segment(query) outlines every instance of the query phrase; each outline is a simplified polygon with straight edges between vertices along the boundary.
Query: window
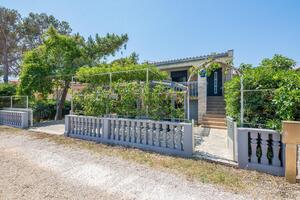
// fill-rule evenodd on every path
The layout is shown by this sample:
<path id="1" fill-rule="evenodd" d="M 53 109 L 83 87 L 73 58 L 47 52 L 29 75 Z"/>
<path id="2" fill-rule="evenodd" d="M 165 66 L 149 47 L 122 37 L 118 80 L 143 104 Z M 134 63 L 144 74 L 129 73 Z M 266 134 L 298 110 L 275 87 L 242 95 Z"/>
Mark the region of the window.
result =
<path id="1" fill-rule="evenodd" d="M 214 94 L 217 94 L 218 92 L 218 74 L 216 70 L 214 73 Z"/>
<path id="2" fill-rule="evenodd" d="M 175 71 L 171 72 L 171 77 L 172 81 L 177 82 L 186 82 L 187 80 L 187 70 L 182 70 L 184 71 Z"/>

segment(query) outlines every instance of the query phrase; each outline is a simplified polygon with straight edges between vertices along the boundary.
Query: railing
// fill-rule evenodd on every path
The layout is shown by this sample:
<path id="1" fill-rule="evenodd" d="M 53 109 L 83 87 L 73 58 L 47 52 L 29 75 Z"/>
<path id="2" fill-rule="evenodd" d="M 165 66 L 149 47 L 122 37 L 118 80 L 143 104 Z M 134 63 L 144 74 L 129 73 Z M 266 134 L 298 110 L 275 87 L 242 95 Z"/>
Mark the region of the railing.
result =
<path id="1" fill-rule="evenodd" d="M 226 118 L 227 130 L 227 146 L 228 150 L 232 152 L 233 157 L 231 158 L 235 161 L 237 161 L 237 128 L 237 124 L 234 120 L 233 118 L 229 117 Z"/>
<path id="2" fill-rule="evenodd" d="M 18 111 L 23 112 L 27 112 L 28 116 L 28 124 L 31 126 L 33 126 L 33 110 L 28 108 L 3 108 L 3 110 Z"/>
<path id="3" fill-rule="evenodd" d="M 16 127 L 21 128 L 28 128 L 28 113 L 26 112 L 12 111 L 4 110 L 0 110 L 0 125 L 4 125 Z"/>
<path id="4" fill-rule="evenodd" d="M 196 81 L 193 81 L 189 82 L 179 82 L 182 84 L 188 87 L 189 89 L 189 95 L 192 97 L 198 97 L 198 82 Z"/>
<path id="5" fill-rule="evenodd" d="M 128 146 L 164 153 L 182 156 L 192 156 L 194 145 L 192 126 L 192 123 L 180 123 L 159 121 L 147 120 L 141 120 L 122 118 L 115 118 L 95 117 L 71 115 L 67 115 L 65 119 L 65 136 L 67 136 L 99 142 Z"/>
<path id="6" fill-rule="evenodd" d="M 248 128 L 238 128 L 238 139 L 237 144 L 238 142 L 238 163 L 240 168 L 251 169 L 271 174 L 280 176 L 284 176 L 284 169 L 283 165 L 284 161 L 283 146 L 281 142 L 281 134 L 273 130 L 262 129 Z"/>

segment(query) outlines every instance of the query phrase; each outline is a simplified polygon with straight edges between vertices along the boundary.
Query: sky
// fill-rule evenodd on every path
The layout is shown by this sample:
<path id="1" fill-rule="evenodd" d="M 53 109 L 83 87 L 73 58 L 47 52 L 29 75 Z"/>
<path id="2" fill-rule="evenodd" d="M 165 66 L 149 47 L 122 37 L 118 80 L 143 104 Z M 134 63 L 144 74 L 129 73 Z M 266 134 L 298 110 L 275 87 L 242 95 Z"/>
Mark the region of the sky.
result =
<path id="1" fill-rule="evenodd" d="M 258 65 L 263 58 L 271 57 L 275 54 L 282 54 L 295 60 L 300 67 L 300 1 L 296 0 L 0 0 L 0 5 L 8 8 L 15 9 L 24 17 L 30 12 L 51 14 L 60 20 L 64 20 L 70 23 L 74 33 L 78 32 L 86 38 L 90 35 L 112 33 L 120 34 L 127 33 L 129 37 L 127 48 L 122 55 L 120 53 L 116 56 L 127 56 L 134 51 L 139 54 L 140 61 L 156 61 L 197 56 L 218 52 L 223 52 L 234 49 L 234 62 L 236 66 L 243 63 Z"/>

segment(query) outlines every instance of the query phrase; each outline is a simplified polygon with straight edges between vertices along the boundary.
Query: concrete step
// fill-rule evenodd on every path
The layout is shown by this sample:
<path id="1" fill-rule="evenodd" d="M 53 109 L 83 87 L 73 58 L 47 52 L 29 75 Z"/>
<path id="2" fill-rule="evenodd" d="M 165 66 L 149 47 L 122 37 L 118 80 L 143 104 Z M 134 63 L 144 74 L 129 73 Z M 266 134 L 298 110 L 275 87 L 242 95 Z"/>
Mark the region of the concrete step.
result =
<path id="1" fill-rule="evenodd" d="M 201 127 L 205 128 L 209 128 L 222 129 L 227 129 L 227 127 L 226 126 L 222 126 L 210 125 L 201 125 Z"/>
<path id="2" fill-rule="evenodd" d="M 207 111 L 207 114 L 214 114 L 221 115 L 225 115 L 225 111 Z"/>
<path id="3" fill-rule="evenodd" d="M 221 111 L 225 112 L 225 108 L 223 107 L 209 107 L 208 106 L 207 111 Z"/>
<path id="4" fill-rule="evenodd" d="M 205 121 L 215 121 L 222 122 L 226 122 L 226 119 L 222 117 L 209 117 L 203 116 L 202 120 Z"/>
<path id="5" fill-rule="evenodd" d="M 206 114 L 202 117 L 215 118 L 220 118 L 225 119 L 226 117 L 226 115 L 224 114 L 207 114 L 209 113 Z"/>
<path id="6" fill-rule="evenodd" d="M 217 103 L 207 102 L 207 106 L 221 106 L 225 107 L 226 104 L 224 103 Z"/>
<path id="7" fill-rule="evenodd" d="M 226 126 L 226 122 L 224 121 L 218 121 L 206 120 L 208 121 L 204 120 L 200 123 L 203 125 L 208 126 L 212 125 L 215 126 Z"/>

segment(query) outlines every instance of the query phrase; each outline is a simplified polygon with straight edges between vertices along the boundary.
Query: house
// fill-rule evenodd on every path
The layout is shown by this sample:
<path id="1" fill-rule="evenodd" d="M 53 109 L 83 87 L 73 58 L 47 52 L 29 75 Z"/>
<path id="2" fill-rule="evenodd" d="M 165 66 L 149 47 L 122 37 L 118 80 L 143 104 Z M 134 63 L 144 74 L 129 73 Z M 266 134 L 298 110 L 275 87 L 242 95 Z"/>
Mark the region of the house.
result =
<path id="1" fill-rule="evenodd" d="M 160 69 L 169 73 L 172 81 L 181 83 L 189 87 L 189 93 L 190 97 L 189 104 L 189 118 L 200 124 L 204 127 L 213 128 L 226 128 L 225 123 L 225 113 L 224 90 L 224 83 L 232 78 L 232 70 L 228 70 L 228 63 L 231 63 L 233 59 L 233 50 L 229 50 L 226 52 L 194 57 L 193 57 L 155 62 L 151 63 L 155 65 Z M 193 66 L 201 66 L 211 60 L 220 64 L 220 68 L 215 70 L 208 76 L 202 76 L 198 74 L 190 74 L 190 68 Z"/>

